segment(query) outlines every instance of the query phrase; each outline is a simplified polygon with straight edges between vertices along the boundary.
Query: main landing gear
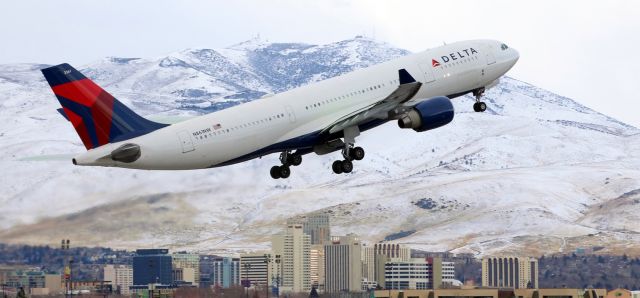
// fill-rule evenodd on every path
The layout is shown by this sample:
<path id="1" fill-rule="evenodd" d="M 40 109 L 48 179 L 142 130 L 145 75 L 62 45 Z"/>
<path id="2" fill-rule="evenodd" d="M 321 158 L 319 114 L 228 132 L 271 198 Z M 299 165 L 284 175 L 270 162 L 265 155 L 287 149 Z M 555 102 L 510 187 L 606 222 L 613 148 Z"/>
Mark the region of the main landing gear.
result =
<path id="1" fill-rule="evenodd" d="M 280 166 L 273 166 L 270 171 L 270 174 L 273 179 L 277 179 L 281 178 L 285 179 L 289 177 L 291 173 L 290 166 L 297 166 L 301 164 L 302 160 L 302 155 L 295 153 L 291 153 L 290 151 L 286 151 L 281 153 L 280 158 L 282 165 Z"/>
<path id="2" fill-rule="evenodd" d="M 333 162 L 332 167 L 333 172 L 337 174 L 346 173 L 350 173 L 353 169 L 353 160 L 361 160 L 365 157 L 365 152 L 363 148 L 359 147 L 355 147 L 355 137 L 359 135 L 359 128 L 356 126 L 352 127 L 348 127 L 344 129 L 344 148 L 342 151 L 342 155 L 345 160 L 337 160 Z"/>
<path id="3" fill-rule="evenodd" d="M 364 158 L 365 152 L 363 148 L 359 147 L 353 147 L 352 148 L 353 144 L 345 144 L 345 148 L 343 149 L 342 153 L 344 160 L 337 160 L 333 162 L 332 167 L 333 172 L 337 174 L 346 173 L 350 173 L 353 169 L 353 160 L 361 160 Z"/>
<path id="4" fill-rule="evenodd" d="M 484 95 L 485 89 L 486 88 L 481 88 L 473 91 L 473 95 L 476 97 L 476 101 L 473 106 L 474 111 L 477 112 L 482 112 L 486 111 L 487 108 L 486 103 L 480 100 L 483 95 Z"/>

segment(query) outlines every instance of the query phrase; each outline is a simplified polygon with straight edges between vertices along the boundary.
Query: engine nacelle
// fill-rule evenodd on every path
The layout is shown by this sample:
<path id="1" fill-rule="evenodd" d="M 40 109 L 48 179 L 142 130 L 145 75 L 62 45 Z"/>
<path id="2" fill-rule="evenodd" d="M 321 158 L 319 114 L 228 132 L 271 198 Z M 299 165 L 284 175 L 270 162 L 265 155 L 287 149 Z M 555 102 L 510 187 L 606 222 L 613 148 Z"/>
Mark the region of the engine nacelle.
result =
<path id="1" fill-rule="evenodd" d="M 409 111 L 401 115 L 398 121 L 399 128 L 411 128 L 418 132 L 421 132 L 437 128 L 445 125 L 451 122 L 454 116 L 454 108 L 449 98 L 444 96 L 439 96 L 423 101 L 416 105 Z"/>

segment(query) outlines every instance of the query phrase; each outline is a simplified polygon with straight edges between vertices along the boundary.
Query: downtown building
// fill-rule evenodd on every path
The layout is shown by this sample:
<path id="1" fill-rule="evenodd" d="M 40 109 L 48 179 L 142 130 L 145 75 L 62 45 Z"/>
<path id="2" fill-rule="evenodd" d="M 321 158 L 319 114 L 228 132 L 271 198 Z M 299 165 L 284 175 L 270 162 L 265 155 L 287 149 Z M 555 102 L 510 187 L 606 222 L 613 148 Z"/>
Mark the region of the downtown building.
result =
<path id="1" fill-rule="evenodd" d="M 438 289 L 443 287 L 443 285 L 450 284 L 454 281 L 455 277 L 454 262 L 443 262 L 441 258 L 411 258 L 407 260 L 397 259 L 392 259 L 385 263 L 384 281 L 380 283 L 386 289 L 393 289 L 397 290 L 414 289 L 420 290 L 431 289 Z"/>
<path id="2" fill-rule="evenodd" d="M 518 289 L 531 288 L 538 288 L 538 259 L 530 257 L 504 256 L 498 257 L 486 257 L 482 259 L 482 286 L 487 287 L 512 288 Z"/>
<path id="3" fill-rule="evenodd" d="M 388 260 L 393 259 L 400 261 L 409 261 L 411 258 L 411 249 L 405 245 L 401 244 L 385 243 L 377 243 L 372 246 L 363 246 L 361 259 L 362 261 L 362 267 L 363 289 L 365 290 L 375 288 L 376 284 L 384 287 L 385 265 Z"/>
<path id="4" fill-rule="evenodd" d="M 200 283 L 199 288 L 210 288 L 214 285 L 212 281 L 212 277 L 214 264 L 214 260 L 219 257 L 216 255 L 200 255 L 200 266 L 199 270 L 200 274 Z"/>
<path id="5" fill-rule="evenodd" d="M 56 295 L 63 292 L 62 279 L 60 274 L 48 274 L 43 271 L 37 270 L 15 270 L 10 272 L 6 275 L 5 280 L 0 282 L 4 287 L 17 288 L 23 287 L 27 294 L 38 295 L 49 295 L 51 294 Z"/>
<path id="6" fill-rule="evenodd" d="M 103 282 L 109 282 L 112 286 L 112 291 L 119 294 L 124 295 L 130 295 L 130 287 L 133 286 L 133 270 L 131 266 L 125 265 L 106 265 L 103 269 Z"/>
<path id="7" fill-rule="evenodd" d="M 138 249 L 133 257 L 133 286 L 146 286 L 150 284 L 156 284 L 169 285 L 173 284 L 172 271 L 172 256 L 168 254 L 168 249 Z"/>
<path id="8" fill-rule="evenodd" d="M 288 224 L 285 230 L 282 234 L 272 236 L 272 244 L 273 254 L 281 256 L 281 283 L 279 288 L 281 292 L 307 293 L 311 290 L 310 257 L 311 240 L 309 235 L 305 233 L 302 224 L 292 223 L 294 224 Z"/>
<path id="9" fill-rule="evenodd" d="M 362 245 L 359 238 L 354 234 L 350 234 L 346 236 L 335 236 L 331 238 L 331 243 L 324 246 L 325 262 L 325 286 L 324 288 L 325 292 L 359 292 L 362 288 L 362 263 L 361 259 L 362 253 Z"/>
<path id="10" fill-rule="evenodd" d="M 251 253 L 247 254 L 241 254 L 239 261 L 240 276 L 239 277 L 241 281 L 240 284 L 251 287 L 264 287 L 268 285 L 269 281 L 269 258 L 270 254 L 266 253 Z"/>
<path id="11" fill-rule="evenodd" d="M 311 286 L 319 290 L 323 291 L 325 282 L 325 250 L 324 245 L 317 244 L 313 245 L 313 243 L 310 247 L 310 276 Z"/>
<path id="12" fill-rule="evenodd" d="M 306 221 L 303 227 L 304 233 L 310 236 L 310 240 L 312 245 L 323 245 L 331 240 L 330 231 L 330 217 L 325 214 L 320 214 L 314 215 L 307 216 Z"/>
<path id="13" fill-rule="evenodd" d="M 283 274 L 282 269 L 282 256 L 273 252 L 267 254 L 268 264 L 268 277 L 269 287 L 273 289 L 274 288 L 279 289 L 282 282 L 282 278 Z"/>
<path id="14" fill-rule="evenodd" d="M 212 262 L 211 283 L 214 287 L 227 288 L 238 285 L 240 285 L 240 258 L 222 257 L 215 257 Z"/>
<path id="15" fill-rule="evenodd" d="M 301 224 L 303 228 L 304 233 L 310 236 L 310 240 L 312 245 L 323 245 L 331 241 L 330 230 L 330 219 L 329 215 L 325 214 L 316 214 L 314 215 L 309 215 L 303 218 L 291 219 L 287 220 L 287 225 L 296 224 Z"/>
<path id="16" fill-rule="evenodd" d="M 180 252 L 172 254 L 172 270 L 173 278 L 174 282 L 181 283 L 189 283 L 198 286 L 200 282 L 200 256 L 197 254 L 192 254 L 184 252 Z"/>

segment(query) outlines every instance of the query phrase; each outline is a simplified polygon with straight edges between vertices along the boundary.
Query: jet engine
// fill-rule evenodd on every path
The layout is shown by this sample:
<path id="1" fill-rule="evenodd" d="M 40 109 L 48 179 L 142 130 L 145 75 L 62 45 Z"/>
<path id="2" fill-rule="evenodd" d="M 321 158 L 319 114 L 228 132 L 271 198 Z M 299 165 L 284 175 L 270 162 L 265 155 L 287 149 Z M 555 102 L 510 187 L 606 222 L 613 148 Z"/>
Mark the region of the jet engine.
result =
<path id="1" fill-rule="evenodd" d="M 398 123 L 399 127 L 404 129 L 411 128 L 418 132 L 421 132 L 437 128 L 445 125 L 451 122 L 454 116 L 454 108 L 449 98 L 444 96 L 437 97 L 431 98 L 417 104 L 410 110 L 399 116 Z"/>

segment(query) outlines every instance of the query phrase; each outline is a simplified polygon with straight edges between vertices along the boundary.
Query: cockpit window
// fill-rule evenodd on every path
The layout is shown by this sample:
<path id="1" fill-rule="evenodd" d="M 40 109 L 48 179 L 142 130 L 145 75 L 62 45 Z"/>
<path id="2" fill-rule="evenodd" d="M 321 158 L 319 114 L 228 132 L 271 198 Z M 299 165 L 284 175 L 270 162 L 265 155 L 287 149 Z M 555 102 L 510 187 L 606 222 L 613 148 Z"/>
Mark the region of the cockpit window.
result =
<path id="1" fill-rule="evenodd" d="M 501 49 L 503 50 L 507 50 L 508 48 L 508 46 L 507 45 L 503 43 L 502 45 L 501 43 Z"/>

